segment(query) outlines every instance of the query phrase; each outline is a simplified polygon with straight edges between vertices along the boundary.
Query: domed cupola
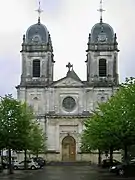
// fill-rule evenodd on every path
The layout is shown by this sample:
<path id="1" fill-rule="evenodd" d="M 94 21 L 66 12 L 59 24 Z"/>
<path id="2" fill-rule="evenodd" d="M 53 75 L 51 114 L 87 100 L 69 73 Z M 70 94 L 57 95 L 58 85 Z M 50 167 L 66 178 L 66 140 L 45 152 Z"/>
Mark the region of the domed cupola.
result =
<path id="1" fill-rule="evenodd" d="M 26 33 L 26 43 L 37 43 L 35 44 L 40 43 L 40 44 L 42 43 L 47 44 L 48 42 L 48 33 L 49 33 L 46 27 L 44 26 L 46 25 L 41 24 L 40 21 L 38 23 L 33 25 L 29 27 Z"/>
<path id="2" fill-rule="evenodd" d="M 101 20 L 100 22 L 94 25 L 92 29 L 90 35 L 89 33 L 88 49 L 87 51 L 91 50 L 92 51 L 98 50 L 103 51 L 109 50 L 110 52 L 110 50 L 114 51 L 114 50 L 118 51 L 118 49 L 117 44 L 118 46 L 117 39 L 116 34 L 115 34 L 113 29 L 109 24 L 105 23 L 104 24 Z"/>
<path id="3" fill-rule="evenodd" d="M 22 51 L 20 52 L 40 52 L 38 51 L 43 52 L 49 52 L 47 51 L 53 52 L 53 50 L 51 38 L 49 32 L 46 27 L 46 26 L 41 23 L 40 20 L 40 14 L 42 11 L 40 7 L 40 2 L 39 5 L 39 9 L 37 10 L 39 14 L 38 21 L 36 24 L 30 26 L 26 32 L 26 35 L 23 35 Z"/>
<path id="4" fill-rule="evenodd" d="M 102 13 L 104 10 L 102 8 L 102 0 L 100 3 L 100 9 L 98 11 L 101 13 L 100 18 L 100 22 L 95 24 L 92 28 L 91 31 L 90 35 L 89 33 L 88 47 L 87 51 L 91 50 L 92 51 L 98 50 L 101 51 L 111 50 L 114 51 L 114 50 L 118 51 L 117 44 L 118 46 L 116 34 L 114 32 L 113 28 L 108 24 L 103 22 L 102 17 Z"/>
<path id="5" fill-rule="evenodd" d="M 114 43 L 114 39 L 115 35 L 112 27 L 108 24 L 101 22 L 96 24 L 95 24 L 92 29 L 91 32 L 91 36 L 90 43 Z"/>

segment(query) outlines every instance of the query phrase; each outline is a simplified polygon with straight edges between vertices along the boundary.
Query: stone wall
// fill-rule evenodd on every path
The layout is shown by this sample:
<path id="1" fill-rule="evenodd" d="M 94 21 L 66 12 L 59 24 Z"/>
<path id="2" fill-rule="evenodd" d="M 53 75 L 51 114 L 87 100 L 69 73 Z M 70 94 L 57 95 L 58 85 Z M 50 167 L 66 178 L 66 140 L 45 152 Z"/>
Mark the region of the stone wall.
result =
<path id="1" fill-rule="evenodd" d="M 94 152 L 96 153 L 92 152 L 94 153 L 80 153 L 76 154 L 76 161 L 91 162 L 93 164 L 98 164 L 98 153 Z M 52 162 L 50 161 L 57 162 L 61 162 L 62 156 L 59 152 L 49 152 L 46 154 L 40 154 L 39 157 L 43 157 L 47 162 Z M 114 151 L 113 158 L 121 162 L 122 155 L 121 154 L 119 151 L 116 151 L 115 153 Z M 22 153 L 17 153 L 17 160 L 20 161 L 24 160 L 24 153 L 20 152 Z M 104 154 L 100 157 L 102 157 L 102 161 L 104 159 L 106 159 L 105 154 Z M 27 157 L 32 157 L 35 156 L 31 154 L 30 156 L 28 154 Z"/>

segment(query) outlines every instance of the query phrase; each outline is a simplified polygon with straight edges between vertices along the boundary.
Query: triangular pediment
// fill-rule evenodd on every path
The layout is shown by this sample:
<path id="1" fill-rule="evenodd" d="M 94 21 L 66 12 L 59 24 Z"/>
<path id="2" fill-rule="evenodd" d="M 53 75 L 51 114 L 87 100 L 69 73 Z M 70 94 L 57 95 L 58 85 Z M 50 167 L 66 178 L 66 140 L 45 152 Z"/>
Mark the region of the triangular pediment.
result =
<path id="1" fill-rule="evenodd" d="M 63 86 L 68 87 L 71 86 L 69 87 L 74 86 L 72 87 L 79 86 L 83 86 L 84 85 L 81 81 L 77 81 L 69 77 L 66 77 L 57 81 L 53 84 L 54 87 L 59 86 L 65 87 Z"/>

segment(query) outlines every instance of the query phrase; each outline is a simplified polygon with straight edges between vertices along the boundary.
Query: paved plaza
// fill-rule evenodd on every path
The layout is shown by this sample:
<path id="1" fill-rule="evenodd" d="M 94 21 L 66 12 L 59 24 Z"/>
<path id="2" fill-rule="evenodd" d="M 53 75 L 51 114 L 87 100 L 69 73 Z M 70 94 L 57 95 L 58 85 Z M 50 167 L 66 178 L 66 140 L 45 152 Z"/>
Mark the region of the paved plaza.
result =
<path id="1" fill-rule="evenodd" d="M 0 180 L 6 180 L 4 179 L 15 180 L 54 180 L 122 180 L 126 179 L 130 180 L 134 180 L 135 178 L 121 178 L 114 175 L 110 173 L 106 170 L 97 167 L 89 166 L 47 166 L 40 170 L 34 171 L 21 171 L 23 172 L 16 171 L 14 175 L 6 176 L 7 175 L 1 176 L 0 174 Z"/>

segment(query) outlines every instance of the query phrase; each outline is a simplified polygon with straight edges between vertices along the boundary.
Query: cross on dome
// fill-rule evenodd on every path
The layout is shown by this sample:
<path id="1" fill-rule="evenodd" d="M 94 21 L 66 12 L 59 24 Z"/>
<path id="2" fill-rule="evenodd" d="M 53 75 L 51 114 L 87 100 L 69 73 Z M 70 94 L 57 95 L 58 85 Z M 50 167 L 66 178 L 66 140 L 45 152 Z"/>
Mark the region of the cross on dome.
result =
<path id="1" fill-rule="evenodd" d="M 103 10 L 102 4 L 103 6 L 103 2 L 104 1 L 100 0 L 100 8 L 98 10 L 100 13 L 100 23 L 102 23 L 103 16 L 103 12 L 106 10 Z"/>
<path id="2" fill-rule="evenodd" d="M 40 20 L 41 14 L 43 11 L 41 8 L 41 4 L 39 0 L 39 7 L 36 11 L 38 12 L 38 22 L 40 25 Z"/>

